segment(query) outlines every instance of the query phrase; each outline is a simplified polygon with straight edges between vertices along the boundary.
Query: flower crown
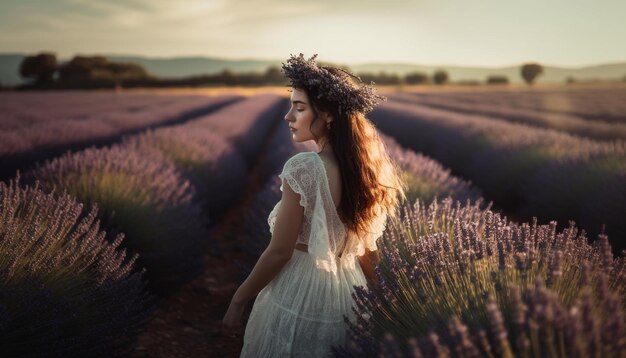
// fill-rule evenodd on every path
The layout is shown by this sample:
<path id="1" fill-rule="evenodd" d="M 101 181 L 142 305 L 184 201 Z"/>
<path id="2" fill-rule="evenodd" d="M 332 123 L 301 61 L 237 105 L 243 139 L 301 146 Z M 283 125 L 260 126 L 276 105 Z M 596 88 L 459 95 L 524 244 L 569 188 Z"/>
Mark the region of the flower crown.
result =
<path id="1" fill-rule="evenodd" d="M 314 89 L 318 93 L 317 97 L 338 105 L 339 114 L 345 113 L 358 112 L 366 113 L 371 111 L 378 102 L 378 100 L 386 100 L 385 97 L 377 94 L 373 86 L 374 82 L 369 85 L 364 84 L 360 87 L 356 87 L 350 82 L 350 78 L 356 78 L 361 83 L 363 83 L 359 77 L 339 68 L 322 66 L 317 66 L 315 62 L 316 54 L 306 61 L 302 52 L 297 57 L 293 55 L 288 59 L 286 64 L 282 63 L 282 70 L 287 78 L 291 80 L 292 87 L 307 89 Z"/>

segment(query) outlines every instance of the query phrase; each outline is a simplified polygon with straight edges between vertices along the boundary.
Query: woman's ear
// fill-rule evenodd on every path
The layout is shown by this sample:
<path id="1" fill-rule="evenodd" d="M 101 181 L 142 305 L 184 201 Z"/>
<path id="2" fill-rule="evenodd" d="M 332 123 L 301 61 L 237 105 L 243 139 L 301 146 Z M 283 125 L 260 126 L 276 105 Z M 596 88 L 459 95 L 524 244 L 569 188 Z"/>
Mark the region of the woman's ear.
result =
<path id="1" fill-rule="evenodd" d="M 325 120 L 326 124 L 328 124 L 332 123 L 334 119 L 332 115 L 330 113 L 326 112 L 323 113 L 324 118 L 324 122 Z"/>

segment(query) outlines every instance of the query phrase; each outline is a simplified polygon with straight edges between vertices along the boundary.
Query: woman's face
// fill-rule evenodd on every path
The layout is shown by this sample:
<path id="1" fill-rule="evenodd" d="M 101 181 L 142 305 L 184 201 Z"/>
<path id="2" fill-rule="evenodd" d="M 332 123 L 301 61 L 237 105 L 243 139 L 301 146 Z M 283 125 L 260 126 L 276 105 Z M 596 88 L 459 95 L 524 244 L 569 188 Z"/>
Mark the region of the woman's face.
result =
<path id="1" fill-rule="evenodd" d="M 292 87 L 291 100 L 291 107 L 289 111 L 285 116 L 285 119 L 289 125 L 293 140 L 296 142 L 302 142 L 310 140 L 319 140 L 326 136 L 326 125 L 325 116 L 320 115 L 318 119 L 314 120 L 316 115 L 309 101 L 306 91 Z"/>

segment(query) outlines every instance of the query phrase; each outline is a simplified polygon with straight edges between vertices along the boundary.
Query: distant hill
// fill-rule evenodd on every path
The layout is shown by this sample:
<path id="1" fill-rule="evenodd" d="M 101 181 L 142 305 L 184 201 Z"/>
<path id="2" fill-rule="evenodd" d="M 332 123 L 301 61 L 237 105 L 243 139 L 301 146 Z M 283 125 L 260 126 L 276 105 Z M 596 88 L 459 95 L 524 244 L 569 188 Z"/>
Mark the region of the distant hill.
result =
<path id="1" fill-rule="evenodd" d="M 426 73 L 431 75 L 437 70 L 442 69 L 448 72 L 451 82 L 477 80 L 484 83 L 488 77 L 494 75 L 501 75 L 505 76 L 513 83 L 523 83 L 523 80 L 520 75 L 520 68 L 522 64 L 518 66 L 502 67 L 475 67 L 453 66 L 432 66 L 388 63 L 372 63 L 352 66 L 351 69 L 357 72 L 379 72 L 384 71 L 388 73 L 397 73 L 401 75 L 414 71 Z M 543 65 L 544 70 L 544 74 L 537 78 L 537 83 L 564 83 L 569 76 L 573 77 L 577 80 L 594 79 L 607 80 L 620 80 L 626 77 L 626 62 L 621 63 L 597 65 L 575 68 L 557 67 L 553 66 Z"/>
<path id="2" fill-rule="evenodd" d="M 119 62 L 131 62 L 140 64 L 151 73 L 161 78 L 177 78 L 205 74 L 215 74 L 227 68 L 235 72 L 264 72 L 269 67 L 274 66 L 279 67 L 284 60 L 230 60 L 207 57 L 190 57 L 154 58 L 135 56 L 106 56 L 109 60 Z M 430 76 L 438 69 L 443 69 L 447 71 L 452 82 L 476 80 L 484 83 L 489 75 L 502 75 L 508 77 L 512 83 L 521 83 L 520 66 L 500 67 L 476 67 L 423 65 L 400 63 L 367 63 L 354 65 L 347 64 L 352 72 L 378 72 L 395 73 L 402 75 L 411 72 L 423 72 Z M 544 75 L 538 78 L 537 83 L 563 83 L 569 75 L 578 80 L 592 79 L 611 80 L 623 79 L 626 75 L 626 62 L 612 64 L 605 64 L 576 68 L 558 67 L 544 65 Z M 4 85 L 15 85 L 22 82 L 18 72 L 23 54 L 0 54 L 0 83 Z M 63 62 L 70 59 L 59 58 L 59 62 Z"/>
<path id="3" fill-rule="evenodd" d="M 21 83 L 21 78 L 19 75 L 19 67 L 23 57 L 23 55 L 19 54 L 0 54 L 0 82 L 3 86 L 8 85 L 13 85 Z"/>

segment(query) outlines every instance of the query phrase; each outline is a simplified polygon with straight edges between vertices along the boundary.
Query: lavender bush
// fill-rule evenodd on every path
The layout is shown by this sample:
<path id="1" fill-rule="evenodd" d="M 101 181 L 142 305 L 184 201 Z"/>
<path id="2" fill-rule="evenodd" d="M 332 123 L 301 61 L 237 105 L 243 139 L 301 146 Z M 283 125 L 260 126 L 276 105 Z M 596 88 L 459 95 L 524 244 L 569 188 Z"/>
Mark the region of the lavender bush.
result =
<path id="1" fill-rule="evenodd" d="M 232 143 L 240 151 L 250 167 L 257 157 L 259 148 L 261 147 L 271 129 L 273 124 L 284 115 L 283 110 L 285 106 L 285 99 L 281 96 L 273 94 L 261 94 L 249 98 L 232 106 L 227 107 L 222 110 L 207 116 L 199 118 L 192 123 L 189 128 L 194 128 L 207 129 L 219 134 L 225 140 Z"/>
<path id="2" fill-rule="evenodd" d="M 497 102 L 497 96 L 484 94 L 482 100 L 471 103 L 460 101 L 444 96 L 431 95 L 427 96 L 420 95 L 416 96 L 408 93 L 401 93 L 390 96 L 390 99 L 411 103 L 417 103 L 421 105 L 457 112 L 478 115 L 500 120 L 529 124 L 533 126 L 558 130 L 574 135 L 602 140 L 626 140 L 626 121 L 622 123 L 612 123 L 599 120 L 589 120 L 566 113 L 557 113 L 546 111 L 541 108 L 532 109 L 528 108 L 519 108 L 504 106 Z"/>
<path id="3" fill-rule="evenodd" d="M 380 285 L 358 288 L 354 296 L 358 321 L 350 325 L 351 345 L 346 349 L 336 349 L 337 356 L 425 356 L 445 356 L 466 357 L 492 356 L 513 357 L 572 356 L 579 357 L 596 356 L 619 357 L 626 349 L 626 257 L 614 258 L 607 237 L 602 234 L 593 246 L 589 244 L 585 234 L 572 225 L 559 233 L 555 221 L 547 225 L 513 223 L 488 209 L 479 209 L 480 201 L 463 205 L 448 198 L 441 202 L 434 201 L 427 207 L 420 201 L 405 207 L 402 219 L 389 225 L 381 243 L 381 263 L 376 269 Z"/>
<path id="4" fill-rule="evenodd" d="M 140 135 L 127 138 L 123 145 L 135 148 L 150 147 L 158 150 L 165 156 L 174 163 L 196 189 L 197 195 L 210 215 L 215 217 L 240 198 L 238 194 L 244 185 L 247 171 L 246 164 L 240 153 L 229 143 L 209 129 L 195 126 L 191 128 L 187 125 L 180 125 L 146 132 Z"/>
<path id="5" fill-rule="evenodd" d="M 137 94 L 118 94 L 106 92 L 91 92 L 87 93 L 72 91 L 70 92 L 56 92 L 8 93 L 0 95 L 0 178 L 12 177 L 17 169 L 25 170 L 29 164 L 59 155 L 68 150 L 77 150 L 93 145 L 106 145 L 118 140 L 120 136 L 138 132 L 147 128 L 184 122 L 195 117 L 203 116 L 241 99 L 237 96 L 172 96 Z"/>
<path id="6" fill-rule="evenodd" d="M 184 124 L 159 129 L 125 139 L 124 144 L 134 147 L 149 146 L 157 149 L 174 162 L 196 188 L 198 197 L 202 199 L 209 213 L 216 217 L 228 207 L 241 198 L 248 168 L 259 157 L 259 149 L 278 120 L 278 110 L 284 106 L 284 100 L 275 95 L 260 95 L 248 98 L 228 107 Z"/>
<path id="7" fill-rule="evenodd" d="M 607 234 L 615 240 L 612 244 L 618 252 L 625 248 L 622 213 L 626 211 L 626 201 L 619 199 L 626 196 L 626 185 L 616 186 L 612 185 L 626 174 L 626 142 L 621 141 L 607 142 L 574 137 L 557 131 L 504 122 L 478 116 L 454 113 L 390 101 L 371 114 L 380 129 L 393 136 L 399 143 L 417 151 L 427 154 L 451 169 L 453 174 L 461 175 L 481 188 L 485 197 L 522 220 L 541 211 L 540 220 L 556 220 L 566 224 L 571 219 L 579 223 L 586 222 L 584 229 L 596 236 L 605 224 Z M 608 185 L 615 187 L 614 198 L 611 203 L 605 202 L 593 213 L 587 211 L 586 201 L 598 203 L 598 189 Z M 586 221 L 586 217 L 600 218 L 593 222 Z M 559 207 L 558 203 L 572 203 Z M 569 173 L 566 177 L 558 173 Z"/>
<path id="8" fill-rule="evenodd" d="M 413 93 L 418 99 L 433 103 L 449 105 L 453 103 L 475 105 L 489 104 L 491 108 L 506 109 L 517 109 L 541 112 L 558 115 L 563 114 L 576 117 L 590 122 L 626 123 L 626 105 L 623 99 L 626 95 L 626 86 L 615 86 L 577 87 L 573 86 L 565 88 L 536 88 L 523 89 L 519 88 L 486 90 L 480 91 L 473 90 L 467 91 L 448 91 L 432 93 Z"/>
<path id="9" fill-rule="evenodd" d="M 119 247 L 125 237 L 120 233 L 112 243 L 107 242 L 97 220 L 98 210 L 94 207 L 87 211 L 67 193 L 45 194 L 37 186 L 20 188 L 18 179 L 7 184 L 0 182 L 0 351 L 4 357 L 75 357 L 79 356 L 100 357 L 118 356 L 126 353 L 154 307 L 154 300 L 146 291 L 141 276 L 146 271 L 132 272 L 138 255 L 129 256 Z"/>
<path id="10" fill-rule="evenodd" d="M 103 123 L 113 131 L 121 131 L 133 128 L 142 128 L 152 125 L 166 122 L 179 117 L 183 114 L 201 110 L 216 104 L 240 98 L 236 96 L 189 96 L 127 93 L 119 94 L 111 92 L 54 91 L 56 92 L 12 92 L 0 94 L 0 109 L 2 116 L 0 123 L 0 132 L 19 131 L 24 134 L 29 130 L 34 133 L 38 125 L 50 123 L 57 127 L 71 126 L 73 122 L 86 122 L 90 124 Z M 58 141 L 58 138 L 49 138 L 49 140 Z M 103 135 L 109 133 L 99 133 Z"/>
<path id="11" fill-rule="evenodd" d="M 65 190 L 82 202 L 97 204 L 102 210 L 103 221 L 111 231 L 123 231 L 126 235 L 125 247 L 140 254 L 139 263 L 148 270 L 146 275 L 150 282 L 150 289 L 163 294 L 198 271 L 200 256 L 208 239 L 207 224 L 198 205 L 192 201 L 194 191 L 189 182 L 183 178 L 174 165 L 158 151 L 147 147 L 138 148 L 116 145 L 109 148 L 98 149 L 92 148 L 76 153 L 69 153 L 37 167 L 27 175 L 31 181 L 40 180 L 44 190 Z"/>
<path id="12" fill-rule="evenodd" d="M 441 164 L 427 157 L 420 153 L 416 153 L 410 150 L 404 149 L 391 137 L 380 134 L 385 143 L 388 153 L 401 171 L 402 178 L 407 184 L 407 188 L 406 197 L 409 202 L 413 202 L 419 198 L 423 201 L 428 203 L 437 198 L 452 197 L 452 199 L 462 201 L 470 200 L 475 201 L 482 197 L 480 190 L 472 186 L 471 182 L 465 181 L 452 175 L 449 169 L 444 168 Z"/>
<path id="13" fill-rule="evenodd" d="M 286 125 L 278 129 L 266 157 L 266 162 L 274 169 L 274 174 L 259 192 L 251 203 L 246 220 L 245 231 L 242 242 L 242 250 L 248 254 L 249 260 L 242 264 L 242 279 L 246 277 L 256 261 L 268 244 L 271 238 L 267 218 L 272 209 L 280 199 L 280 180 L 277 176 L 286 160 L 297 152 L 316 150 L 313 142 L 299 143 L 293 143 L 290 139 L 290 133 Z M 380 134 L 391 157 L 401 171 L 404 179 L 408 184 L 407 198 L 412 201 L 419 197 L 423 201 L 430 202 L 436 198 L 449 196 L 458 200 L 476 200 L 480 198 L 480 191 L 467 182 L 453 176 L 437 162 L 427 157 L 402 148 L 390 137 Z"/>

